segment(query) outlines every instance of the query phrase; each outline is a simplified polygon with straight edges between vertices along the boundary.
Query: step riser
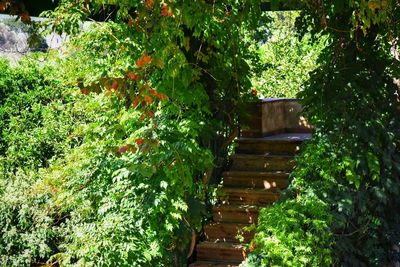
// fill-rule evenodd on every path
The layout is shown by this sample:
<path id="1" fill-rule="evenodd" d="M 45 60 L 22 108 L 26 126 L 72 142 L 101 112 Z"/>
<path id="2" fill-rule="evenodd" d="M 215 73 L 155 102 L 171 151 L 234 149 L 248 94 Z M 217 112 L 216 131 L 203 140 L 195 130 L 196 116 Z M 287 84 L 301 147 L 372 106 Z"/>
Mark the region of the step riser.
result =
<path id="1" fill-rule="evenodd" d="M 246 226 L 244 225 L 230 224 L 223 224 L 225 223 L 218 224 L 214 223 L 212 224 L 206 225 L 204 231 L 208 241 L 214 241 L 235 242 L 239 242 L 239 239 L 236 239 L 236 237 L 239 233 L 244 239 L 244 242 L 248 243 L 253 239 L 254 235 L 254 231 L 246 231 L 242 228 Z"/>
<path id="2" fill-rule="evenodd" d="M 269 171 L 283 171 L 288 172 L 292 171 L 295 165 L 294 161 L 292 160 L 277 158 L 234 158 L 232 166 L 231 171 Z"/>
<path id="3" fill-rule="evenodd" d="M 239 266 L 241 262 L 231 263 L 225 263 L 207 262 L 195 262 L 197 263 L 190 264 L 189 267 L 237 267 Z"/>
<path id="4" fill-rule="evenodd" d="M 213 220 L 216 222 L 222 222 L 243 223 L 250 223 L 248 224 L 256 223 L 259 215 L 259 213 L 254 211 L 244 212 L 246 211 L 214 211 L 213 214 Z"/>
<path id="5" fill-rule="evenodd" d="M 238 141 L 239 146 L 235 149 L 236 153 L 251 154 L 261 154 L 265 153 L 276 154 L 290 154 L 292 155 L 298 153 L 300 146 L 301 143 L 277 143 L 279 144 L 273 143 L 264 143 L 260 142 L 256 143 L 250 143 L 242 142 Z"/>
<path id="6" fill-rule="evenodd" d="M 272 193 L 266 192 L 262 193 L 258 192 L 252 192 L 248 194 L 241 194 L 237 192 L 231 192 L 224 190 L 223 190 L 225 194 L 219 198 L 220 202 L 226 204 L 233 204 L 238 205 L 236 204 L 242 205 L 246 204 L 251 205 L 262 205 L 262 206 L 270 204 L 274 202 L 279 199 L 279 194 Z"/>
<path id="7" fill-rule="evenodd" d="M 197 259 L 201 261 L 218 261 L 233 262 L 242 261 L 244 260 L 243 251 L 242 249 L 234 249 L 216 248 L 212 249 L 206 248 L 198 248 L 197 253 Z"/>
<path id="8" fill-rule="evenodd" d="M 279 178 L 263 177 L 250 177 L 230 176 L 224 176 L 223 181 L 224 186 L 228 187 L 247 188 L 273 189 L 283 189 L 287 188 L 288 184 L 288 176 L 283 176 Z"/>

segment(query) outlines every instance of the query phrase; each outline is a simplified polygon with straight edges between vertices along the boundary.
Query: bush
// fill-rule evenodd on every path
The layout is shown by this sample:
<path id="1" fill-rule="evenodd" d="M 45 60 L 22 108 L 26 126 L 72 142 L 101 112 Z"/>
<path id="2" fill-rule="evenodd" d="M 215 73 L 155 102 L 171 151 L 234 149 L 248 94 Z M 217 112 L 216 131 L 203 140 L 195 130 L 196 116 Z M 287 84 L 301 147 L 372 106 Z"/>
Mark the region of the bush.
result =
<path id="1" fill-rule="evenodd" d="M 257 233 L 251 245 L 252 252 L 246 261 L 245 266 L 331 266 L 332 262 L 332 243 L 333 239 L 329 227 L 332 222 L 332 217 L 329 212 L 329 205 L 321 200 L 312 191 L 296 198 L 281 202 L 270 208 L 261 210 L 257 228 Z M 285 219 L 284 223 L 281 218 Z"/>
<path id="2" fill-rule="evenodd" d="M 0 188 L 0 200 L 3 204 L 0 210 L 0 266 L 28 266 L 50 262 L 62 265 L 99 266 L 181 266 L 185 264 L 193 230 L 201 228 L 201 221 L 205 215 L 204 190 L 198 181 L 204 170 L 211 165 L 212 157 L 208 150 L 199 147 L 197 139 L 201 125 L 189 115 L 178 118 L 167 111 L 175 105 L 168 103 L 155 113 L 149 125 L 150 118 L 133 109 L 126 110 L 124 103 L 115 95 L 96 94 L 82 95 L 78 89 L 65 87 L 62 80 L 56 80 L 57 72 L 48 73 L 51 63 L 40 66 L 26 62 L 15 68 L 2 61 L 4 69 L 1 79 L 2 101 L 0 106 L 2 142 Z"/>

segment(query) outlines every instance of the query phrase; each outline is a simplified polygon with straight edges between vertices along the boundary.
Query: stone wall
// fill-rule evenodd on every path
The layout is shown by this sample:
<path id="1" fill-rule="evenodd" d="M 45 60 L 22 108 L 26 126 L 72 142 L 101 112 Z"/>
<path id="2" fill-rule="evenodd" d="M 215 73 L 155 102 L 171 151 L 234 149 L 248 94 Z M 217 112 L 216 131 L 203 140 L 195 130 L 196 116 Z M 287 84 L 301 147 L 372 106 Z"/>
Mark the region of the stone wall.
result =
<path id="1" fill-rule="evenodd" d="M 295 132 L 300 133 L 305 133 L 312 132 L 312 127 L 301 114 L 302 108 L 298 101 L 295 99 L 287 99 L 284 98 L 280 99 L 264 99 L 254 103 L 249 103 L 248 112 L 241 119 L 240 126 L 241 124 L 241 136 L 246 137 L 263 137 L 275 134 Z"/>

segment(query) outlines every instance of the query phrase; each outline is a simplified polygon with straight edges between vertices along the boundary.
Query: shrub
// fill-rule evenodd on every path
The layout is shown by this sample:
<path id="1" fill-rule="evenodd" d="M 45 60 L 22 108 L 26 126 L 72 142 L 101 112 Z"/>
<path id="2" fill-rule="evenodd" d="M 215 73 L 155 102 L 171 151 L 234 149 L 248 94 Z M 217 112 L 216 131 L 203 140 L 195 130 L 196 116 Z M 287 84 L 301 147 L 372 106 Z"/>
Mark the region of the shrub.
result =
<path id="1" fill-rule="evenodd" d="M 143 117 L 143 113 L 132 109 L 127 110 L 124 103 L 115 95 L 96 94 L 82 95 L 78 89 L 65 87 L 55 71 L 47 75 L 48 67 L 21 62 L 20 66 L 12 68 L 2 61 L 5 75 L 1 77 L 2 103 L 0 107 L 2 122 L 2 149 L 0 185 L 0 199 L 3 204 L 0 210 L 0 261 L 2 266 L 28 266 L 50 262 L 64 265 L 94 266 L 180 266 L 185 264 L 193 230 L 201 228 L 201 221 L 205 215 L 204 190 L 199 181 L 204 170 L 211 165 L 212 157 L 208 150 L 198 146 L 198 133 L 202 126 L 190 114 L 179 118 L 168 112 L 175 104 L 167 103 L 155 113 L 149 125 L 150 117 Z"/>
<path id="2" fill-rule="evenodd" d="M 332 222 L 332 217 L 329 212 L 329 205 L 321 200 L 312 191 L 308 193 L 286 201 L 277 204 L 270 208 L 261 210 L 257 228 L 257 233 L 251 245 L 252 252 L 246 261 L 245 266 L 331 266 L 332 262 L 332 234 L 329 228 Z M 283 217 L 286 221 L 281 221 Z"/>

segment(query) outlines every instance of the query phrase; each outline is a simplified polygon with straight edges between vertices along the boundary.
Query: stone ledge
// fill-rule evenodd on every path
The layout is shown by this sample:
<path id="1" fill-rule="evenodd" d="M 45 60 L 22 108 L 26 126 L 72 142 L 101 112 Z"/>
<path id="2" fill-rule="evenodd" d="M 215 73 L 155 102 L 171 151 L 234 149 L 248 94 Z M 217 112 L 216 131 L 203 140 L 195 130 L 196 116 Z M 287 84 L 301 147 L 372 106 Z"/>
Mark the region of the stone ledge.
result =
<path id="1" fill-rule="evenodd" d="M 287 133 L 311 133 L 313 128 L 301 114 L 302 108 L 297 99 L 285 98 L 271 98 L 259 100 L 258 102 L 249 103 L 247 108 L 248 112 L 241 119 L 241 137 L 264 137 L 276 134 Z"/>

